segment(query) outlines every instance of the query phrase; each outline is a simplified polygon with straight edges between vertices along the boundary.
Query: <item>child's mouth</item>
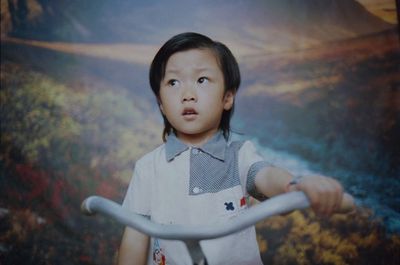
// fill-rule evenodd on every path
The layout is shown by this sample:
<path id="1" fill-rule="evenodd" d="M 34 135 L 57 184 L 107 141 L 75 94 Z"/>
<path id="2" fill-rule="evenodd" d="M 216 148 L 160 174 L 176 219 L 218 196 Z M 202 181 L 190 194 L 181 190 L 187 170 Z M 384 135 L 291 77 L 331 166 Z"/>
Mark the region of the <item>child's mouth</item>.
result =
<path id="1" fill-rule="evenodd" d="M 198 114 L 195 109 L 191 108 L 185 108 L 182 113 L 183 116 L 187 118 L 194 117 Z"/>

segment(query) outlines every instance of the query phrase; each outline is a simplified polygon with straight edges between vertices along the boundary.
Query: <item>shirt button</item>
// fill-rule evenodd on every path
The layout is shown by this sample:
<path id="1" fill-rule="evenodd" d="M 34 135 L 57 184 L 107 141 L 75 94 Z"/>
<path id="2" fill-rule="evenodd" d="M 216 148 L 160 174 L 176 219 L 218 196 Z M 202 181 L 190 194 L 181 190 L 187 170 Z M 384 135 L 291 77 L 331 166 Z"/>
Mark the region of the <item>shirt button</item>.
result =
<path id="1" fill-rule="evenodd" d="M 196 148 L 193 148 L 192 150 L 192 154 L 195 155 L 199 154 L 200 152 L 200 150 Z"/>
<path id="2" fill-rule="evenodd" d="M 201 191 L 203 190 L 198 187 L 194 187 L 193 189 L 193 193 L 197 194 L 201 192 L 203 192 Z"/>

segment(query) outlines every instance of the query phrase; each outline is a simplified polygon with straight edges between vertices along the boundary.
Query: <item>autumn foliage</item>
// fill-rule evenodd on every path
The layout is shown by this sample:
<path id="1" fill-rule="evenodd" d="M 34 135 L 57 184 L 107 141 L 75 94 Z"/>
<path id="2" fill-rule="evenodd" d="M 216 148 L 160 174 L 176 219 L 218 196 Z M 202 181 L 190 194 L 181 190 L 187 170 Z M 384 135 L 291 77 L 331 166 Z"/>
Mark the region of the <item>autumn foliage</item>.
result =
<path id="1" fill-rule="evenodd" d="M 273 217 L 261 223 L 259 223 L 257 227 L 259 234 L 258 240 L 263 252 L 262 253 L 264 260 L 268 264 L 333 264 L 337 265 L 348 264 L 396 264 L 400 259 L 400 255 L 398 251 L 400 247 L 400 235 L 387 235 L 380 221 L 372 217 L 372 213 L 368 209 L 359 208 L 356 212 L 345 215 L 338 214 L 328 219 L 316 217 L 311 210 L 303 211 L 297 211 L 285 217 Z"/>
<path id="2" fill-rule="evenodd" d="M 2 199 L 0 205 L 0 264 L 111 264 L 118 246 L 123 228 L 112 221 L 101 217 L 91 218 L 83 216 L 80 212 L 80 203 L 89 195 L 96 194 L 121 202 L 126 188 L 126 182 L 130 177 L 134 162 L 151 140 L 153 136 L 151 122 L 147 128 L 131 128 L 137 123 L 134 119 L 137 112 L 128 100 L 109 93 L 92 96 L 85 95 L 82 91 L 76 92 L 37 72 L 27 70 L 17 64 L 1 63 L 1 115 L 0 192 Z M 145 134 L 138 145 L 135 135 L 140 132 Z M 125 103 L 119 113 L 116 102 Z M 110 134 L 110 128 L 116 129 Z"/>

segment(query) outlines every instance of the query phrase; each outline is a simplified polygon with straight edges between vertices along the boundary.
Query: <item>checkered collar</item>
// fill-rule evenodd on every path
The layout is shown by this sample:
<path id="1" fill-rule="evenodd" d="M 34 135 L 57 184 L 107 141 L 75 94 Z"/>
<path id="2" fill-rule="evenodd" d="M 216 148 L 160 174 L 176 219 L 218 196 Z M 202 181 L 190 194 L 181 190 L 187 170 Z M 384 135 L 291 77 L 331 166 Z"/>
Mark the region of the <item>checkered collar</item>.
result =
<path id="1" fill-rule="evenodd" d="M 224 161 L 225 157 L 225 151 L 227 144 L 227 142 L 223 136 L 222 132 L 220 131 L 214 135 L 211 139 L 202 146 L 197 148 L 202 151 L 219 160 Z M 170 161 L 183 152 L 190 148 L 178 139 L 175 134 L 171 133 L 167 138 L 166 145 L 165 143 L 166 149 L 166 157 L 167 161 Z"/>

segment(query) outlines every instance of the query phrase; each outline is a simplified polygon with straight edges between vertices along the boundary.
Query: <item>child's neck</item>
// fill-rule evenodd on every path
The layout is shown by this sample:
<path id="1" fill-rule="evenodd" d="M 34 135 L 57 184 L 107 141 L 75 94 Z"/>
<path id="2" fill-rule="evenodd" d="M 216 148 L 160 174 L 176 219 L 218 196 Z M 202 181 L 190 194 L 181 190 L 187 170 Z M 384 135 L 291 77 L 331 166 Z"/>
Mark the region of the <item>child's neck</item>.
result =
<path id="1" fill-rule="evenodd" d="M 177 132 L 177 138 L 184 143 L 189 146 L 192 146 L 199 147 L 203 145 L 209 141 L 218 131 L 219 130 L 214 130 L 210 132 L 208 132 L 197 134 L 186 134 L 179 132 Z"/>

